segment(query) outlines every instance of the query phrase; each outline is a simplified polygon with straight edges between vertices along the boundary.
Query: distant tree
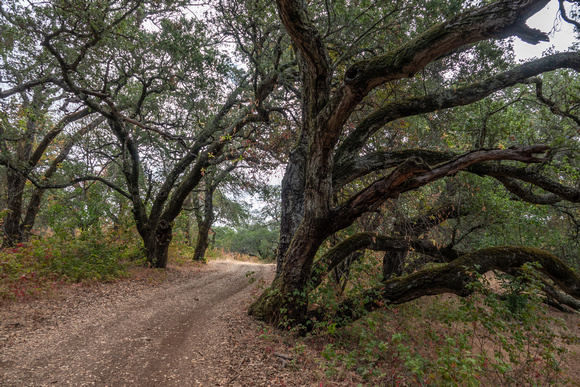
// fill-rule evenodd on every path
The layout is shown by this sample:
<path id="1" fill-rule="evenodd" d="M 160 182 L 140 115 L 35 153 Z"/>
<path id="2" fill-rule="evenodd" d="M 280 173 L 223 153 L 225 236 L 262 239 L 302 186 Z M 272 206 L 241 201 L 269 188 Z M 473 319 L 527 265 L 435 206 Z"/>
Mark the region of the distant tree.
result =
<path id="1" fill-rule="evenodd" d="M 156 267 L 166 267 L 167 250 L 172 237 L 172 226 L 190 192 L 199 185 L 210 166 L 241 157 L 248 147 L 237 140 L 248 137 L 255 129 L 254 124 L 268 121 L 270 113 L 266 108 L 266 101 L 282 74 L 277 67 L 269 74 L 250 67 L 246 73 L 233 67 L 227 57 L 219 52 L 218 43 L 222 36 L 207 28 L 207 22 L 178 15 L 187 2 L 127 1 L 88 2 L 82 8 L 75 2 L 59 4 L 34 2 L 25 7 L 16 1 L 3 4 L 3 24 L 23 30 L 39 50 L 34 54 L 58 65 L 52 74 L 21 84 L 17 88 L 29 88 L 38 83 L 53 83 L 74 98 L 75 102 L 104 118 L 110 131 L 103 136 L 92 158 L 117 165 L 123 177 L 122 183 L 118 184 L 101 177 L 97 179 L 106 184 L 131 202 L 136 227 L 143 240 L 149 264 Z M 77 177 L 64 185 L 97 178 L 92 174 Z"/>
<path id="2" fill-rule="evenodd" d="M 0 125 L 0 165 L 4 165 L 6 195 L 4 207 L 6 212 L 2 225 L 3 229 L 3 246 L 11 246 L 17 243 L 28 241 L 36 220 L 47 185 L 40 184 L 48 181 L 58 174 L 62 164 L 67 158 L 73 147 L 81 138 L 105 120 L 92 114 L 88 108 L 80 108 L 68 114 L 60 114 L 60 119 L 49 111 L 59 104 L 64 107 L 63 95 L 56 92 L 55 88 L 40 85 L 34 87 L 30 92 L 20 91 L 16 95 L 4 94 L 4 98 L 13 97 L 11 101 L 3 103 L 5 109 Z M 29 178 L 37 185 L 33 188 L 25 186 Z M 14 77 L 10 83 L 16 83 L 18 77 Z M 53 93 L 54 97 L 47 97 Z M 6 76 L 5 81 L 10 81 Z"/>

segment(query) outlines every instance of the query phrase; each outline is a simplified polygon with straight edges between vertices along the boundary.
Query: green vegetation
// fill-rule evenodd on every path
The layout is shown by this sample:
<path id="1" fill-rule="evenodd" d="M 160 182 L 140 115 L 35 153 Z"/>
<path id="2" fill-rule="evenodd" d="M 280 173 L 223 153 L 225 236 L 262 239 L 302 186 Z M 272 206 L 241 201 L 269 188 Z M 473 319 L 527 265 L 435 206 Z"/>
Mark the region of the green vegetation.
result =
<path id="1" fill-rule="evenodd" d="M 142 265 L 144 261 L 142 248 L 136 240 L 127 233 L 84 231 L 74 238 L 55 235 L 41 238 L 34 238 L 31 242 L 0 250 L 0 298 L 7 299 L 24 299 L 34 296 L 39 296 L 62 283 L 95 282 L 105 282 L 129 276 L 127 269 L 129 265 Z"/>
<path id="2" fill-rule="evenodd" d="M 277 264 L 276 279 L 249 308 L 249 314 L 276 327 L 335 341 L 323 349 L 325 376 L 338 379 L 341 367 L 365 380 L 409 384 L 505 383 L 534 385 L 555 383 L 564 336 L 545 315 L 544 301 L 563 310 L 580 310 L 580 56 L 578 45 L 580 8 L 577 1 L 560 0 L 559 20 L 576 27 L 570 52 L 545 51 L 542 57 L 519 62 L 513 52 L 514 38 L 534 45 L 551 37 L 525 25 L 549 0 L 345 1 L 256 0 L 193 2 L 185 0 L 29 0 L 3 0 L 0 12 L 0 208 L 2 235 L 0 296 L 19 299 L 40 294 L 62 282 L 108 281 L 128 275 L 131 264 L 163 269 L 170 262 L 204 262 L 221 254 L 238 254 Z M 415 299 L 447 293 L 466 297 L 458 302 L 432 301 L 420 309 Z M 500 288 L 486 285 L 485 271 L 494 272 Z"/>
<path id="3" fill-rule="evenodd" d="M 577 318 L 568 319 L 568 327 L 561 315 L 557 317 L 545 304 L 538 276 L 531 266 L 527 266 L 519 278 L 487 275 L 474 284 L 474 294 L 465 298 L 450 296 L 435 296 L 396 306 L 376 305 L 375 311 L 347 326 L 339 327 L 332 320 L 316 321 L 312 331 L 303 337 L 286 336 L 265 329 L 260 336 L 264 343 L 275 342 L 282 346 L 288 346 L 295 354 L 298 360 L 297 364 L 310 363 L 323 386 L 350 380 L 353 384 L 407 386 L 483 386 L 494 385 L 517 386 L 522 385 L 545 386 L 552 385 L 557 386 L 568 385 L 567 367 L 572 365 L 570 345 L 578 343 L 578 338 L 570 333 L 569 328 L 576 329 Z M 315 295 L 315 302 L 329 311 L 338 304 L 329 298 L 329 293 Z M 362 280 L 369 275 L 368 268 L 360 266 L 355 273 Z M 321 288 L 334 287 L 329 283 Z"/>
<path id="4" fill-rule="evenodd" d="M 273 229 L 267 225 L 251 224 L 234 229 L 227 227 L 218 227 L 214 228 L 216 236 L 215 248 L 225 250 L 231 252 L 253 256 L 257 257 L 264 262 L 274 262 L 279 232 L 275 229 Z"/>

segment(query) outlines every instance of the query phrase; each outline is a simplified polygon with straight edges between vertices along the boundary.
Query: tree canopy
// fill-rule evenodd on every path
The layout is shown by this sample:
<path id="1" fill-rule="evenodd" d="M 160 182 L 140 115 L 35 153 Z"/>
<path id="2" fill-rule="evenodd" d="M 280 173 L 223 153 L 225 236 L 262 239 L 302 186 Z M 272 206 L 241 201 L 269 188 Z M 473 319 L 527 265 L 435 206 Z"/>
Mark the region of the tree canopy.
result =
<path id="1" fill-rule="evenodd" d="M 347 321 L 383 302 L 400 303 L 424 295 L 446 292 L 469 294 L 470 272 L 497 270 L 512 273 L 527 262 L 540 262 L 549 294 L 564 303 L 563 292 L 578 299 L 579 278 L 568 266 L 577 263 L 579 226 L 580 54 L 573 49 L 522 62 L 513 56 L 513 38 L 532 44 L 549 40 L 548 32 L 528 27 L 527 20 L 546 6 L 549 0 L 447 1 L 237 1 L 218 0 L 195 4 L 186 1 L 128 0 L 88 1 L 60 0 L 48 2 L 3 1 L 0 16 L 1 89 L 0 162 L 7 194 L 2 200 L 6 213 L 3 224 L 5 247 L 29 239 L 46 190 L 102 189 L 96 197 L 119 208 L 127 205 L 151 266 L 165 268 L 175 223 L 183 209 L 194 212 L 198 231 L 195 259 L 203 259 L 218 208 L 244 189 L 257 192 L 268 185 L 258 176 L 285 169 L 279 195 L 265 192 L 277 216 L 263 215 L 269 221 L 252 225 L 246 236 L 260 255 L 272 256 L 272 219 L 279 230 L 276 280 L 250 308 L 250 313 L 270 323 L 302 325 L 321 313 L 310 305 L 308 296 L 326 280 L 341 282 L 341 291 L 346 290 L 352 266 L 374 253 L 382 256 L 379 282 L 357 295 L 345 294 L 336 313 Z M 577 4 L 560 0 L 559 18 L 579 29 Z M 362 310 L 355 310 L 354 296 L 367 300 Z M 540 230 L 558 229 L 556 237 Z M 108 207 L 112 222 L 118 216 Z"/>

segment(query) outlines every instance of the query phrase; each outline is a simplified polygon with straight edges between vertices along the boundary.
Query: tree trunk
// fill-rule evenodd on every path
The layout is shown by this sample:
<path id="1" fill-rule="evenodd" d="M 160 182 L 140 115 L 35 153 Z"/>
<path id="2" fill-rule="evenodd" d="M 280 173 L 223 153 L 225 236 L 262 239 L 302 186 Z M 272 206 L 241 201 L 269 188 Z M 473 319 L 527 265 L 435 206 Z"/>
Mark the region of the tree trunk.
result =
<path id="1" fill-rule="evenodd" d="M 207 222 L 203 222 L 200 224 L 198 224 L 198 235 L 195 248 L 194 254 L 192 260 L 200 262 L 205 262 L 205 254 L 210 242 L 209 237 L 210 226 Z"/>
<path id="2" fill-rule="evenodd" d="M 304 178 L 305 156 L 303 146 L 299 146 L 291 153 L 281 186 L 281 209 L 280 232 L 276 262 L 276 276 L 280 276 L 284 262 L 284 257 L 289 247 L 293 237 L 302 219 L 304 210 Z"/>
<path id="3" fill-rule="evenodd" d="M 187 215 L 185 229 L 185 241 L 186 245 L 190 246 L 192 245 L 191 226 L 191 215 L 189 212 Z"/>
<path id="4" fill-rule="evenodd" d="M 292 239 L 300 224 L 303 218 L 304 212 L 304 200 L 306 157 L 308 144 L 308 124 L 307 115 L 309 103 L 308 90 L 308 83 L 306 77 L 306 65 L 301 55 L 297 53 L 299 60 L 299 65 L 303 70 L 301 108 L 302 116 L 302 125 L 299 138 L 295 147 L 289 155 L 289 159 L 281 185 L 281 209 L 280 232 L 276 262 L 276 277 L 281 274 L 284 263 L 284 258 L 292 241 Z"/>
<path id="5" fill-rule="evenodd" d="M 3 246 L 12 246 L 20 242 L 23 234 L 21 225 L 23 208 L 23 195 L 27 179 L 26 172 L 22 172 L 7 168 L 6 180 L 7 186 L 7 207 L 8 213 L 4 221 L 4 226 Z M 28 166 L 37 129 L 37 124 L 33 115 L 27 118 L 26 127 L 26 131 L 18 143 L 16 151 L 16 162 L 22 164 L 17 167 L 28 167 Z M 38 110 L 35 103 L 39 94 L 35 91 L 33 103 L 27 106 L 36 114 L 41 114 Z"/>
<path id="6" fill-rule="evenodd" d="M 210 184 L 206 186 L 204 198 L 204 206 L 203 215 L 197 210 L 195 210 L 198 227 L 198 235 L 195 249 L 193 257 L 193 261 L 205 261 L 205 255 L 206 251 L 209 246 L 209 232 L 215 219 L 213 200 L 213 195 L 218 184 Z"/>
<path id="7" fill-rule="evenodd" d="M 3 238 L 3 247 L 13 246 L 22 241 L 23 232 L 21 222 L 22 215 L 23 197 L 24 187 L 25 189 L 26 178 L 19 173 L 8 169 L 7 174 L 7 214 L 3 224 L 4 233 Z"/>
<path id="8" fill-rule="evenodd" d="M 302 222 L 295 235 L 284 259 L 284 264 L 281 274 L 277 276 L 268 290 L 262 293 L 260 297 L 251 305 L 248 312 L 259 319 L 280 326 L 288 325 L 297 326 L 306 322 L 306 315 L 308 308 L 308 299 L 307 286 L 311 275 L 312 263 L 315 255 L 326 236 L 320 231 L 324 229 L 314 222 Z"/>
<path id="9" fill-rule="evenodd" d="M 172 238 L 172 223 L 165 220 L 160 220 L 157 226 L 153 237 L 148 238 L 149 242 L 146 246 L 146 251 L 147 261 L 150 266 L 154 268 L 164 268 L 167 266 L 169 245 Z"/>
<path id="10" fill-rule="evenodd" d="M 45 190 L 36 188 L 34 191 L 28 205 L 26 213 L 25 218 L 22 224 L 22 229 L 21 242 L 28 242 L 30 239 L 31 233 L 35 223 L 36 218 L 39 212 L 41 203 Z"/>

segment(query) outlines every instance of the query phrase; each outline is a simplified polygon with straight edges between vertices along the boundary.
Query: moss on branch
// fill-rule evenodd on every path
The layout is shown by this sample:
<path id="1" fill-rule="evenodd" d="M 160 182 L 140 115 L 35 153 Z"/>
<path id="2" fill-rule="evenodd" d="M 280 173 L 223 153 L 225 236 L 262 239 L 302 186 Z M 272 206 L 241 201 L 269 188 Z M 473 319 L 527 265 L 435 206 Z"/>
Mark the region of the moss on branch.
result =
<path id="1" fill-rule="evenodd" d="M 492 270 L 508 272 L 525 264 L 537 262 L 540 266 L 536 269 L 548 277 L 565 293 L 575 299 L 580 299 L 580 277 L 567 265 L 557 257 L 546 251 L 536 248 L 521 246 L 503 246 L 483 249 L 464 255 L 441 267 L 426 269 L 417 272 L 405 277 L 394 278 L 384 282 L 382 286 L 370 289 L 362 297 L 347 299 L 339 306 L 339 311 L 335 317 L 338 322 L 354 321 L 366 313 L 373 310 L 380 304 L 401 304 L 424 296 L 451 293 L 463 297 L 470 295 L 472 290 L 469 284 L 477 280 L 476 274 L 483 274 Z M 319 311 L 313 310 L 309 316 L 320 318 Z M 367 300 L 363 306 L 360 302 L 361 298 Z"/>

